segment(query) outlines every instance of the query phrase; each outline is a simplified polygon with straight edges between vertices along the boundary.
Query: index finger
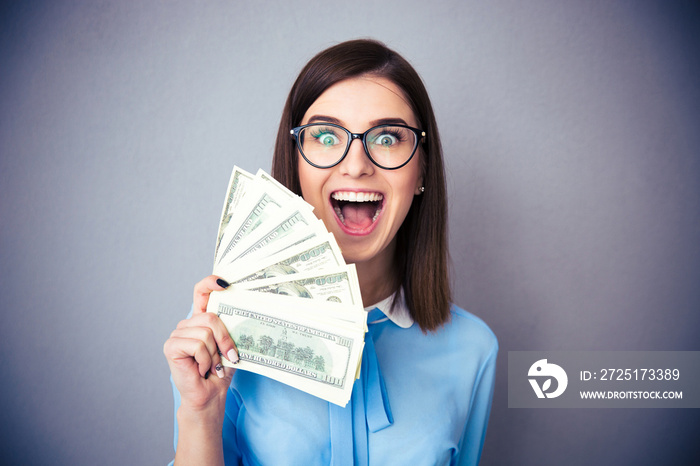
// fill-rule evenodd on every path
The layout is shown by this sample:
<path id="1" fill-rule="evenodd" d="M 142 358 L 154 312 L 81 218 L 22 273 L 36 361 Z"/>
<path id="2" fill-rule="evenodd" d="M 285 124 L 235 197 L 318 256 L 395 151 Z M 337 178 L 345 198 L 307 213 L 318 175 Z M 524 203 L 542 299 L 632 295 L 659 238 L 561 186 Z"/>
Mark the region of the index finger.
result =
<path id="1" fill-rule="evenodd" d="M 213 291 L 220 291 L 228 288 L 229 283 L 222 279 L 222 278 L 215 275 L 210 275 L 199 282 L 194 286 L 193 299 L 193 314 L 205 313 L 207 306 L 210 294 Z"/>

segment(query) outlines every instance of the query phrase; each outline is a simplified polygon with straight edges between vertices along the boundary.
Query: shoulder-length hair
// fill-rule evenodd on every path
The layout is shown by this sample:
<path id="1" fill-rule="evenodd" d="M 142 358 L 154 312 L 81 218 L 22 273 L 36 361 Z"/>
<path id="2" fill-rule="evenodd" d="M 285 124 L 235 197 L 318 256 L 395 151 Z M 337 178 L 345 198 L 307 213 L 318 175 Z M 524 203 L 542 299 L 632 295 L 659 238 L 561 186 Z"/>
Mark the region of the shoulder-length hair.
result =
<path id="1" fill-rule="evenodd" d="M 402 89 L 415 115 L 419 127 L 427 133 L 421 147 L 421 165 L 425 191 L 414 198 L 406 218 L 398 231 L 394 265 L 402 287 L 409 313 L 424 332 L 436 330 L 449 319 L 451 294 L 448 273 L 447 228 L 447 200 L 441 144 L 433 110 L 426 90 L 418 74 L 404 58 L 378 41 L 362 39 L 344 42 L 324 50 L 311 59 L 301 72 L 291 90 L 282 113 L 272 165 L 272 175 L 292 191 L 301 195 L 298 168 L 298 154 L 289 130 L 300 125 L 307 110 L 324 91 L 340 81 L 365 75 L 382 77 L 391 81 Z"/>

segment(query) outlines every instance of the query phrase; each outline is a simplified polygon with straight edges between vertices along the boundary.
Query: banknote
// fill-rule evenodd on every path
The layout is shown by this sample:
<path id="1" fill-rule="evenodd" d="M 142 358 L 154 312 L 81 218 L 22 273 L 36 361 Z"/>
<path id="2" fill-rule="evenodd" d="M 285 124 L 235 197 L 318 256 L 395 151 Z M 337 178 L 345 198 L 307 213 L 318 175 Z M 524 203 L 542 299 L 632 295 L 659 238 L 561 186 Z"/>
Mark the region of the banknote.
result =
<path id="1" fill-rule="evenodd" d="M 247 184 L 255 179 L 253 175 L 238 167 L 234 166 L 230 179 L 221 215 L 215 251 L 215 258 L 218 257 L 218 250 L 224 232 L 231 219 L 236 208 L 245 194 Z"/>
<path id="2" fill-rule="evenodd" d="M 323 223 L 311 213 L 302 209 L 294 209 L 277 217 L 275 223 L 266 223 L 265 227 L 257 228 L 255 232 L 242 240 L 229 252 L 224 262 L 231 263 L 242 258 L 258 249 L 265 247 L 290 235 L 297 232 L 313 232 L 317 235 L 327 232 Z"/>
<path id="3" fill-rule="evenodd" d="M 244 289 L 260 293 L 269 293 L 286 296 L 342 303 L 361 306 L 362 300 L 359 286 L 355 286 L 357 282 L 356 271 L 353 263 L 331 271 L 314 271 L 262 280 L 244 282 L 233 285 L 236 289 Z"/>
<path id="4" fill-rule="evenodd" d="M 231 284 L 265 279 L 310 271 L 320 271 L 334 269 L 345 263 L 340 250 L 335 239 L 331 233 L 325 233 L 297 244 L 288 246 L 278 253 L 252 261 L 245 258 L 237 262 L 236 266 L 220 270 L 222 275 Z"/>
<path id="5" fill-rule="evenodd" d="M 306 208 L 313 211 L 313 206 L 305 202 L 302 198 L 291 191 L 284 186 L 262 169 L 259 169 L 256 174 L 255 177 L 263 181 L 267 189 L 273 191 L 282 195 L 293 202 L 299 202 Z"/>
<path id="6" fill-rule="evenodd" d="M 217 264 L 222 263 L 239 242 L 267 221 L 274 222 L 276 218 L 283 214 L 284 202 L 276 198 L 268 192 L 258 188 L 247 194 L 245 199 L 237 205 L 239 212 L 236 217 L 237 221 L 232 220 L 227 227 L 227 229 L 222 238 L 220 250 L 217 259 Z"/>
<path id="7" fill-rule="evenodd" d="M 251 251 L 241 259 L 230 264 L 229 263 L 218 269 L 225 270 L 233 270 L 232 276 L 240 276 L 239 270 L 251 270 L 250 264 L 257 263 L 275 255 L 283 253 L 288 249 L 293 248 L 304 242 L 314 240 L 327 233 L 320 228 L 314 228 L 310 229 L 303 229 L 285 236 L 281 238 L 277 238 L 261 247 Z"/>
<path id="8" fill-rule="evenodd" d="M 254 372 L 282 382 L 333 403 L 345 406 L 349 400 L 364 342 L 364 330 L 340 325 L 333 325 L 311 317 L 313 307 L 306 303 L 296 304 L 296 300 L 286 300 L 283 307 L 273 299 L 247 294 L 233 290 L 211 293 L 207 311 L 216 313 L 225 325 L 238 348 L 240 362 L 235 365 L 224 359 L 224 365 Z"/>

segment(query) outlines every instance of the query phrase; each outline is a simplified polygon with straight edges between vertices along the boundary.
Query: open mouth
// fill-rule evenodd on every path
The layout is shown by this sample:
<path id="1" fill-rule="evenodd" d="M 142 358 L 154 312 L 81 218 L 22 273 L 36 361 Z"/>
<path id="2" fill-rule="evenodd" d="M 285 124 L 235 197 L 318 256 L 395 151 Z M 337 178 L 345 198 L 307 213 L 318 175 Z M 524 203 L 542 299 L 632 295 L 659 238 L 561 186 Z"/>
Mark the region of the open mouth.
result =
<path id="1" fill-rule="evenodd" d="M 335 191 L 331 195 L 331 203 L 338 219 L 347 229 L 359 231 L 368 229 L 377 219 L 382 211 L 383 203 L 383 194 L 375 192 Z"/>

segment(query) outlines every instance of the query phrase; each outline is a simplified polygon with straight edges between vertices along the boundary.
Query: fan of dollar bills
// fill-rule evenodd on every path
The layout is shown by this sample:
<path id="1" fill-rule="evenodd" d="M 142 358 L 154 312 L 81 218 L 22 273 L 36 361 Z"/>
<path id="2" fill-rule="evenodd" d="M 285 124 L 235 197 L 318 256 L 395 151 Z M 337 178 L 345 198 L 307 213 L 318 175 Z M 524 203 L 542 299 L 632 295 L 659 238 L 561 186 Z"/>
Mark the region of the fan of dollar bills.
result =
<path id="1" fill-rule="evenodd" d="M 261 169 L 254 175 L 234 166 L 223 207 L 215 252 L 214 273 L 232 284 L 227 290 L 211 294 L 207 311 L 217 313 L 238 347 L 240 362 L 234 366 L 224 358 L 224 364 L 266 376 L 338 405 L 345 406 L 350 398 L 353 383 L 359 375 L 367 315 L 363 308 L 355 266 L 345 263 L 334 237 L 313 214 L 313 207 L 283 186 Z"/>

